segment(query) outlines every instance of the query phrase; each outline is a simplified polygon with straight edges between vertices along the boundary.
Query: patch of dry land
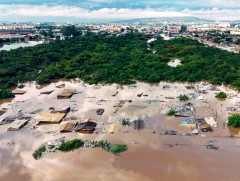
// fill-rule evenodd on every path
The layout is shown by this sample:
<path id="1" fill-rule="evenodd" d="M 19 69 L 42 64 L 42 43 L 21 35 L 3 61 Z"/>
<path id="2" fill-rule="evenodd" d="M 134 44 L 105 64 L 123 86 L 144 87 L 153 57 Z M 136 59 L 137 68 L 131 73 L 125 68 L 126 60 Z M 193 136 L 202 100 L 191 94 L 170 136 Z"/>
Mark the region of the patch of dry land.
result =
<path id="1" fill-rule="evenodd" d="M 238 168 L 240 161 L 239 153 L 240 149 L 240 140 L 238 136 L 238 129 L 229 129 L 226 125 L 228 115 L 238 110 L 239 95 L 231 89 L 221 86 L 217 87 L 204 83 L 190 84 L 162 82 L 154 85 L 139 82 L 133 85 L 126 86 L 112 85 L 89 85 L 76 81 L 59 81 L 41 88 L 37 87 L 34 83 L 27 83 L 23 89 L 27 92 L 22 95 L 18 95 L 12 100 L 2 100 L 0 108 L 3 112 L 1 116 L 0 137 L 1 144 L 0 151 L 0 180 L 13 181 L 55 181 L 78 180 L 101 180 L 108 181 L 117 180 L 121 181 L 150 180 L 186 180 L 214 180 L 223 181 L 227 180 L 238 181 L 240 176 Z M 92 148 L 91 144 L 70 152 L 52 151 L 47 147 L 60 144 L 58 138 L 66 141 L 77 138 L 84 141 L 89 140 L 93 141 L 106 140 L 113 144 L 124 144 L 128 145 L 128 150 L 117 155 L 112 154 L 99 148 Z M 34 159 L 32 154 L 43 144 L 48 148 L 38 160 Z M 208 117 L 212 119 L 207 126 L 213 132 L 204 132 L 203 125 L 196 123 L 195 120 L 206 121 Z M 224 101 L 215 99 L 215 94 L 220 91 L 225 91 L 229 98 Z M 166 115 L 170 109 L 174 109 L 180 113 L 180 117 L 170 117 Z M 190 100 L 186 102 L 180 102 L 178 98 L 182 93 L 189 96 Z M 67 111 L 65 118 L 61 119 L 62 114 L 51 118 L 50 114 Z M 220 149 L 206 149 L 210 140 Z M 92 121 L 97 124 L 94 130 L 86 125 L 86 121 Z M 123 126 L 121 120 L 129 118 L 131 125 Z M 27 125 L 19 126 L 20 120 L 28 120 Z M 61 125 L 69 120 L 73 127 Z M 74 130 L 74 121 L 78 122 L 78 130 Z M 70 132 L 60 132 L 60 128 L 68 130 Z M 10 126 L 17 131 L 8 131 Z M 18 124 L 9 122 L 18 120 Z M 190 117 L 181 117 L 186 114 Z"/>

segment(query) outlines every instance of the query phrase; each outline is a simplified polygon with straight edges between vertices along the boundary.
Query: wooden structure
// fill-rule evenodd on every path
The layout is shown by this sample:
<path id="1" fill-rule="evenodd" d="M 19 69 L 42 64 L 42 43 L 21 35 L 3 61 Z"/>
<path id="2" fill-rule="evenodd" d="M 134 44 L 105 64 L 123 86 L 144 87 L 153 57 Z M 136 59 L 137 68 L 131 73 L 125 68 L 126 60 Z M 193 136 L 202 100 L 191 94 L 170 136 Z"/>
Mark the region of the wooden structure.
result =
<path id="1" fill-rule="evenodd" d="M 63 113 L 55 113 L 43 112 L 41 113 L 34 118 L 36 120 L 37 124 L 56 124 L 60 123 L 65 116 L 67 114 Z"/>
<path id="2" fill-rule="evenodd" d="M 17 131 L 24 127 L 28 122 L 28 120 L 16 120 L 10 124 L 7 130 L 10 131 Z"/>
<path id="3" fill-rule="evenodd" d="M 74 89 L 65 89 L 57 95 L 57 98 L 60 99 L 68 99 L 72 97 L 72 95 L 76 93 L 76 90 Z"/>
<path id="4" fill-rule="evenodd" d="M 22 95 L 26 93 L 26 91 L 22 90 L 15 89 L 17 90 L 13 90 L 12 93 L 15 95 Z"/>
<path id="5" fill-rule="evenodd" d="M 68 120 L 70 121 L 66 121 L 60 124 L 60 132 L 72 132 L 78 123 L 78 121 L 76 120 Z"/>

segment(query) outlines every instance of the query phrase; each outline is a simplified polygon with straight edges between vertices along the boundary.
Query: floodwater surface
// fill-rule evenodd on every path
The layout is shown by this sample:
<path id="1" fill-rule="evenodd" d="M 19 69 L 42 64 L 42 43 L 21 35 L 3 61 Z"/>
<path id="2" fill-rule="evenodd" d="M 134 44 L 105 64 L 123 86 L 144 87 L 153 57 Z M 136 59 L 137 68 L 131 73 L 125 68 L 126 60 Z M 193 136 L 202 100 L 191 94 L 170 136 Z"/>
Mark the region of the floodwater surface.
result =
<path id="1" fill-rule="evenodd" d="M 96 120 L 99 125 L 113 123 L 117 124 L 119 129 L 113 134 L 104 131 L 98 134 L 85 135 L 80 133 L 54 134 L 50 133 L 59 131 L 59 125 L 40 125 L 37 129 L 33 129 L 34 121 L 30 121 L 30 123 L 19 131 L 13 132 L 7 131 L 8 125 L 0 125 L 0 139 L 1 143 L 0 154 L 0 180 L 15 181 L 51 181 L 84 180 L 124 181 L 126 180 L 133 181 L 137 180 L 144 181 L 164 180 L 168 181 L 177 180 L 196 181 L 201 180 L 227 180 L 238 181 L 240 176 L 238 168 L 240 161 L 239 153 L 240 149 L 240 141 L 239 137 L 229 138 L 229 129 L 221 127 L 227 118 L 227 108 L 237 102 L 238 98 L 225 101 L 223 105 L 214 96 L 214 91 L 204 95 L 206 101 L 191 100 L 196 110 L 196 117 L 212 116 L 217 112 L 217 121 L 219 126 L 211 133 L 201 133 L 195 136 L 185 136 L 179 135 L 192 132 L 191 128 L 179 125 L 180 118 L 169 117 L 165 115 L 170 106 L 185 104 L 178 101 L 177 97 L 181 94 L 195 93 L 185 88 L 186 84 L 161 83 L 154 85 L 139 83 L 130 86 L 106 85 L 88 85 L 80 81 L 60 81 L 38 89 L 35 83 L 28 84 L 22 89 L 28 91 L 23 95 L 17 95 L 12 101 L 3 103 L 0 108 L 8 108 L 7 112 L 0 117 L 2 119 L 8 116 L 17 115 L 20 108 L 26 117 L 31 112 L 40 109 L 47 110 L 51 107 L 59 107 L 70 106 L 72 110 L 65 118 L 76 117 L 80 119 L 91 118 Z M 48 153 L 38 160 L 34 160 L 32 153 L 43 143 L 54 140 L 65 135 L 66 140 L 76 138 L 94 140 L 106 139 L 115 144 L 128 144 L 128 151 L 121 153 L 118 157 L 100 149 L 92 148 L 83 148 L 67 153 Z M 122 127 L 119 121 L 124 118 L 129 118 L 133 120 L 144 120 L 144 129 L 136 130 L 131 127 Z M 57 99 L 57 94 L 66 88 L 76 89 L 78 93 L 69 99 Z M 218 150 L 208 150 L 205 145 L 211 140 L 221 148 Z M 115 113 L 114 104 L 120 100 L 126 100 L 125 105 Z M 169 136 L 160 134 L 166 130 L 177 130 L 179 134 L 175 136 Z M 95 111 L 100 108 L 105 109 L 103 115 L 99 116 Z M 49 95 L 41 95 L 40 92 L 55 90 Z M 163 85 L 170 85 L 170 90 L 163 90 Z M 56 86 L 65 83 L 65 88 L 55 88 Z M 111 95 L 118 90 L 116 97 Z M 136 94 L 142 94 L 141 98 Z M 174 99 L 165 99 L 171 97 Z"/>

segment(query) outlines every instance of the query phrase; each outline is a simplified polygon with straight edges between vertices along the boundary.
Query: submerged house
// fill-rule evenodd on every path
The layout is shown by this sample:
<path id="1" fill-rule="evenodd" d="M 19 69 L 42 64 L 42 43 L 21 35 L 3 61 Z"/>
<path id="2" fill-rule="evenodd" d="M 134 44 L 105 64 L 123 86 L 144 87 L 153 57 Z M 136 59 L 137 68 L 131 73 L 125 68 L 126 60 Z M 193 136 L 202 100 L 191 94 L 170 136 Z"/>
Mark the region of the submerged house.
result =
<path id="1" fill-rule="evenodd" d="M 192 128 L 196 126 L 195 120 L 190 118 L 185 119 L 181 120 L 179 124 L 185 126 L 191 127 Z"/>
<path id="2" fill-rule="evenodd" d="M 72 132 L 76 126 L 77 126 L 78 122 L 77 120 L 68 120 L 70 121 L 66 121 L 60 124 L 60 132 Z"/>
<path id="3" fill-rule="evenodd" d="M 175 112 L 176 110 L 176 112 L 175 116 L 178 117 L 193 117 L 195 112 L 195 110 L 192 104 L 190 103 L 188 103 L 183 106 L 176 106 L 172 108 Z"/>
<path id="4" fill-rule="evenodd" d="M 200 124 L 199 127 L 199 129 L 203 132 L 212 132 L 213 131 L 210 125 L 205 123 L 204 124 Z"/>
<path id="5" fill-rule="evenodd" d="M 7 130 L 10 131 L 17 131 L 24 127 L 28 122 L 28 120 L 16 120 L 10 124 Z"/>
<path id="6" fill-rule="evenodd" d="M 74 89 L 65 89 L 57 95 L 57 98 L 60 99 L 67 99 L 71 98 L 73 94 L 76 94 L 76 90 Z"/>
<path id="7" fill-rule="evenodd" d="M 43 112 L 41 113 L 34 118 L 36 120 L 37 124 L 57 124 L 61 122 L 62 120 L 66 115 L 65 113 L 55 113 Z"/>
<path id="8" fill-rule="evenodd" d="M 98 124 L 94 121 L 96 120 L 88 119 L 80 123 L 78 123 L 74 129 L 75 131 L 86 134 L 92 134 L 94 132 L 97 125 Z"/>
<path id="9" fill-rule="evenodd" d="M 117 130 L 117 125 L 115 124 L 110 124 L 108 128 L 108 133 L 112 134 L 116 132 Z"/>
<path id="10" fill-rule="evenodd" d="M 205 122 L 211 126 L 212 127 L 217 127 L 217 124 L 214 118 L 212 117 L 206 117 L 208 118 L 204 118 Z"/>
<path id="11" fill-rule="evenodd" d="M 170 85 L 163 85 L 163 88 L 161 89 L 166 90 L 170 90 Z"/>
<path id="12" fill-rule="evenodd" d="M 26 93 L 28 91 L 21 90 L 15 89 L 17 90 L 13 90 L 12 93 L 15 95 L 22 95 Z"/>
<path id="13" fill-rule="evenodd" d="M 64 107 L 56 108 L 53 108 L 53 112 L 56 113 L 66 113 L 66 114 L 70 112 L 70 107 L 68 106 Z"/>
<path id="14" fill-rule="evenodd" d="M 0 116 L 4 114 L 7 110 L 8 109 L 3 109 L 5 108 L 1 109 L 0 110 Z"/>

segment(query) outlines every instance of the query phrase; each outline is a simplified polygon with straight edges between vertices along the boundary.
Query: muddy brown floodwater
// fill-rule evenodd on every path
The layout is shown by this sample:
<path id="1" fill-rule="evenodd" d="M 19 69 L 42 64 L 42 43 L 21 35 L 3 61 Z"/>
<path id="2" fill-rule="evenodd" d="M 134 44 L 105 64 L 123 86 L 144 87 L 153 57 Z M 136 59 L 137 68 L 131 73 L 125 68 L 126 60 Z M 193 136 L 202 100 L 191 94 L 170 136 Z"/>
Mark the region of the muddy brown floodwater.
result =
<path id="1" fill-rule="evenodd" d="M 59 125 L 40 125 L 37 129 L 33 129 L 34 121 L 30 121 L 28 125 L 16 132 L 7 131 L 8 125 L 0 125 L 0 180 L 13 181 L 55 181 L 78 180 L 130 181 L 181 180 L 188 181 L 209 180 L 226 181 L 224 180 L 238 181 L 240 176 L 239 169 L 240 159 L 239 155 L 240 149 L 240 140 L 238 136 L 239 130 L 233 130 L 236 135 L 233 139 L 229 137 L 230 133 L 228 128 L 222 126 L 228 118 L 227 107 L 233 106 L 240 101 L 238 97 L 221 102 L 214 97 L 216 91 L 210 91 L 204 96 L 206 101 L 196 100 L 189 101 L 195 106 L 197 118 L 212 116 L 217 113 L 217 119 L 218 127 L 214 129 L 213 133 L 201 133 L 195 136 L 162 136 L 161 132 L 167 130 L 177 130 L 180 135 L 192 132 L 190 127 L 178 125 L 181 118 L 168 117 L 164 116 L 170 106 L 183 104 L 176 98 L 181 94 L 195 93 L 185 88 L 186 84 L 176 83 L 175 84 L 162 82 L 155 85 L 151 85 L 139 82 L 133 86 L 103 85 L 94 86 L 85 84 L 80 81 L 59 81 L 38 89 L 34 83 L 28 84 L 22 89 L 28 91 L 23 95 L 18 95 L 12 100 L 5 100 L 0 103 L 0 108 L 7 108 L 8 112 L 0 116 L 0 120 L 8 116 L 15 116 L 20 108 L 25 116 L 31 112 L 40 109 L 46 110 L 50 107 L 69 106 L 76 111 L 68 113 L 67 118 L 74 116 L 82 119 L 87 118 L 93 118 L 99 123 L 116 123 L 119 128 L 114 134 L 104 133 L 86 135 L 79 133 L 55 134 L 49 133 L 49 131 L 55 132 L 59 130 Z M 54 140 L 63 136 L 67 139 L 77 138 L 95 140 L 106 139 L 113 143 L 128 144 L 128 151 L 124 152 L 120 156 L 115 156 L 100 149 L 92 148 L 83 148 L 67 153 L 48 153 L 38 160 L 34 160 L 32 153 L 43 143 Z M 129 118 L 134 121 L 139 118 L 144 120 L 144 130 L 135 130 L 131 127 L 122 127 L 118 121 L 123 118 Z M 57 94 L 64 89 L 55 87 L 65 82 L 65 88 L 74 88 L 79 92 L 70 99 L 57 99 Z M 120 100 L 129 100 L 133 102 L 127 102 L 115 114 L 113 105 Z M 218 150 L 208 150 L 205 145 L 211 140 L 221 148 Z M 100 108 L 106 109 L 101 117 L 95 111 Z M 54 90 L 50 95 L 40 95 L 40 92 Z M 162 90 L 163 85 L 170 85 L 170 90 Z M 118 90 L 118 94 L 114 98 L 111 94 Z M 234 92 L 223 87 L 219 87 L 225 91 Z M 175 99 L 165 99 L 165 97 L 172 97 Z M 142 93 L 143 97 L 137 97 Z"/>

